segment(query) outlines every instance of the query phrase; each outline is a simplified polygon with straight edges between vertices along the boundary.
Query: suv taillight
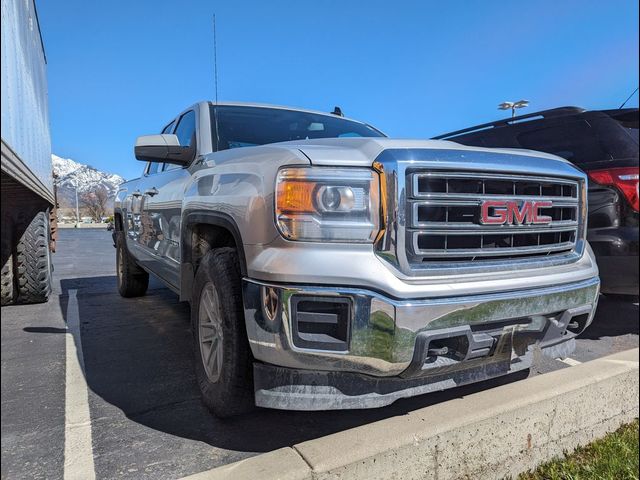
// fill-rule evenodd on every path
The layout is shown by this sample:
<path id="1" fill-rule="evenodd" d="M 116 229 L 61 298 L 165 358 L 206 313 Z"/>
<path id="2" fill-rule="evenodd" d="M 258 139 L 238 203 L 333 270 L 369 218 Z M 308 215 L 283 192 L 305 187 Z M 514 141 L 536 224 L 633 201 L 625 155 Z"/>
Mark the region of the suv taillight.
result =
<path id="1" fill-rule="evenodd" d="M 621 167 L 588 172 L 590 179 L 596 183 L 603 185 L 616 187 L 624 196 L 635 211 L 640 211 L 639 188 L 639 167 Z"/>

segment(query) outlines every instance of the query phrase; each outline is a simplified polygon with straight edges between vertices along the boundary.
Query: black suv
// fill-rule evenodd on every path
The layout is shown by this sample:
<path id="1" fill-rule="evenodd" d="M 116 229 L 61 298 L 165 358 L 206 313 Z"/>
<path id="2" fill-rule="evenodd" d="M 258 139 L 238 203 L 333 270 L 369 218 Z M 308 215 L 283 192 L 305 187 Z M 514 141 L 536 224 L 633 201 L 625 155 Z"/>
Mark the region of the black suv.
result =
<path id="1" fill-rule="evenodd" d="M 589 111 L 575 107 L 561 107 L 488 123 L 438 136 L 433 139 L 448 140 L 466 145 L 487 147 L 522 148 L 546 152 L 566 158 L 588 174 L 590 182 L 588 193 L 588 240 L 596 255 L 600 271 L 603 293 L 638 296 L 639 178 L 639 157 L 638 136 L 639 112 L 637 108 L 595 111 Z"/>

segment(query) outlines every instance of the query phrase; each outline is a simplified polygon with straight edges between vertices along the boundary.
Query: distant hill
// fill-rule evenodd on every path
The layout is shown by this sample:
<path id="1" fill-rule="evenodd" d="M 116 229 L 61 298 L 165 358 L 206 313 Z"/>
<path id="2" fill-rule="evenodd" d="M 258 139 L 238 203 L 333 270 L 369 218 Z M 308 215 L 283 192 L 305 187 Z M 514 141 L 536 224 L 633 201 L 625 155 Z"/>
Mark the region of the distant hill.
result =
<path id="1" fill-rule="evenodd" d="M 61 208 L 71 208 L 75 207 L 75 189 L 78 188 L 78 193 L 81 194 L 95 191 L 98 189 L 103 189 L 108 193 L 109 199 L 109 208 L 113 207 L 113 200 L 118 186 L 126 180 L 117 174 L 103 172 L 91 166 L 80 163 L 70 159 L 62 158 L 52 153 L 52 160 L 54 173 L 59 177 L 56 179 L 58 202 Z"/>

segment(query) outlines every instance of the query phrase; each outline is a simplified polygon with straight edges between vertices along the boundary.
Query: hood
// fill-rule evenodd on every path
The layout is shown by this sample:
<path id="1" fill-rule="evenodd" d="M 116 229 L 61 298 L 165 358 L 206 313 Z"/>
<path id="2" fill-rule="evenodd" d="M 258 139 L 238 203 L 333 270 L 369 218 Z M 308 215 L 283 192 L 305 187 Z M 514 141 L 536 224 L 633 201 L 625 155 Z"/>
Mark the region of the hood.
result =
<path id="1" fill-rule="evenodd" d="M 373 161 L 385 150 L 444 150 L 466 152 L 479 152 L 493 154 L 504 154 L 538 158 L 557 161 L 567 164 L 571 163 L 557 156 L 541 152 L 522 149 L 503 149 L 466 146 L 451 141 L 431 140 L 395 139 L 381 137 L 379 138 L 331 138 L 284 142 L 276 144 L 298 149 L 310 160 L 312 164 L 329 166 L 333 165 L 364 166 L 371 166 Z"/>

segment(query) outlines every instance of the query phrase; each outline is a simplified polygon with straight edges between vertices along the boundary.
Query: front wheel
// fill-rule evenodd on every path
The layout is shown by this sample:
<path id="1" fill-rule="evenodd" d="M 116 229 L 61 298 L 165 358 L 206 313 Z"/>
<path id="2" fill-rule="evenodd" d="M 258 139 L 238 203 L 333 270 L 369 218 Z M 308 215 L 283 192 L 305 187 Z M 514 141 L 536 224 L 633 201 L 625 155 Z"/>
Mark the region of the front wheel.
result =
<path id="1" fill-rule="evenodd" d="M 236 250 L 229 248 L 222 248 L 209 251 L 202 260 L 196 274 L 192 295 L 191 314 L 195 359 L 195 372 L 205 405 L 218 417 L 229 417 L 249 411 L 254 407 L 254 400 L 252 374 L 252 359 L 246 334 L 242 302 L 241 281 Z"/>

